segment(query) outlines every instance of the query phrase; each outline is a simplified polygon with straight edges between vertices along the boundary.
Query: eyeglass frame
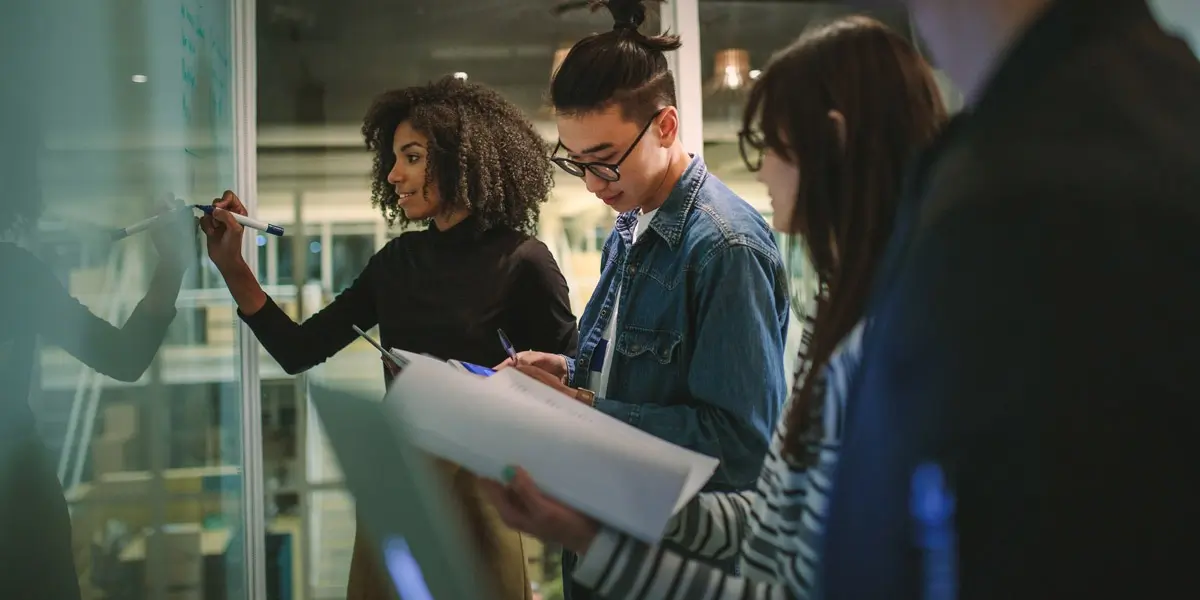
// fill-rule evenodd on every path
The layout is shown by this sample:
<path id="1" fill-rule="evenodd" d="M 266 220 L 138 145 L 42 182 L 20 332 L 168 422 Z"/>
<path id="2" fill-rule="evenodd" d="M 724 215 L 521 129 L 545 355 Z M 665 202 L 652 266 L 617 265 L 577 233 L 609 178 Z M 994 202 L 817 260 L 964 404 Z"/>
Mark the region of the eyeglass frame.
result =
<path id="1" fill-rule="evenodd" d="M 566 149 L 559 139 L 550 158 L 551 161 L 568 174 L 581 178 L 585 178 L 588 171 L 600 179 L 610 183 L 619 181 L 621 177 L 619 168 L 637 146 L 654 122 L 667 109 L 664 107 L 659 109 L 653 114 L 627 149 L 615 163 L 611 163 L 596 161 L 586 162 L 574 160 L 568 157 L 554 156 L 560 148 Z M 615 177 L 610 178 L 595 169 L 599 168 L 609 169 Z M 576 173 L 572 168 L 579 169 Z"/>

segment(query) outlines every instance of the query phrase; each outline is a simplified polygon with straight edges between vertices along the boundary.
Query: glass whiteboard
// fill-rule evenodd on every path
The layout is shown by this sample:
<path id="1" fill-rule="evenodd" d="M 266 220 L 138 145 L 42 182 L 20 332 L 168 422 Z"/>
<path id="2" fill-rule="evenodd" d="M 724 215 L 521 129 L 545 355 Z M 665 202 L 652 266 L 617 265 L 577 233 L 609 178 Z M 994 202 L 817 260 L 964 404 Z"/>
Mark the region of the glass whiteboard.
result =
<path id="1" fill-rule="evenodd" d="M 71 546 L 48 549 L 45 573 L 31 572 L 14 586 L 61 590 L 62 573 L 74 573 L 81 597 L 196 597 L 247 598 L 245 584 L 241 372 L 232 303 L 194 231 L 163 239 L 188 267 L 179 284 L 146 233 L 113 242 L 111 232 L 149 217 L 163 199 L 205 204 L 234 186 L 235 162 L 231 0 L 5 0 L 0 25 L 0 227 L 6 248 L 20 247 L 39 273 L 52 273 L 61 293 L 75 297 L 88 311 L 118 328 L 97 338 L 82 311 L 59 314 L 60 303 L 27 303 L 27 323 L 56 322 L 78 338 L 50 340 L 40 334 L 32 351 L 11 343 L 6 351 L 30 356 L 29 399 L 0 396 L 5 405 L 19 411 L 27 399 L 38 445 L 20 456 L 0 447 L 0 465 L 20 464 L 21 483 L 54 490 L 31 530 L 52 537 L 65 530 Z M 161 282 L 180 289 L 170 325 L 121 329 L 150 289 L 161 290 Z M 97 373 L 103 357 L 143 346 L 158 348 L 134 382 L 123 382 Z M 22 323 L 4 322 L 0 346 L 27 333 Z M 9 265 L 3 285 L 15 284 L 16 268 Z M 89 353 L 62 349 L 77 346 L 92 349 Z"/>

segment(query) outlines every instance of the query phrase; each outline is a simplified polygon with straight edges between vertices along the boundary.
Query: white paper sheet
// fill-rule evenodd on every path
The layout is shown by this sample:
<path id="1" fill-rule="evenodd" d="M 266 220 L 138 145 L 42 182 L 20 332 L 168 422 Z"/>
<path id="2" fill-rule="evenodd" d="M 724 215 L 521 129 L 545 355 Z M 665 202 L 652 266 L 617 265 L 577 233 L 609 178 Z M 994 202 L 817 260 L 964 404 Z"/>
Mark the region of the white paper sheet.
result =
<path id="1" fill-rule="evenodd" d="M 487 378 L 474 377 L 438 360 L 392 349 L 410 362 L 394 380 L 386 400 L 406 420 L 418 448 L 460 465 L 481 476 L 497 480 L 509 464 L 525 468 L 544 492 L 608 525 L 651 544 L 659 540 L 670 517 L 681 508 L 707 483 L 719 461 L 666 442 L 577 402 L 511 368 Z"/>

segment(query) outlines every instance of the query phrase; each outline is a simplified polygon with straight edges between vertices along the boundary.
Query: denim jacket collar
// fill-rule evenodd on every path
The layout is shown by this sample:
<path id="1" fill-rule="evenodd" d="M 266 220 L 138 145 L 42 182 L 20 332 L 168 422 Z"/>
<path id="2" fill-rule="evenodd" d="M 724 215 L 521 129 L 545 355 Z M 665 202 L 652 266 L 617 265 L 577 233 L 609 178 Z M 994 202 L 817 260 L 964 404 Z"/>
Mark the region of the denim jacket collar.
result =
<path id="1" fill-rule="evenodd" d="M 695 204 L 703 182 L 707 179 L 708 171 L 702 157 L 691 155 L 692 159 L 688 166 L 652 219 L 649 227 L 665 240 L 670 248 L 677 249 L 682 238 L 687 219 Z M 615 228 L 627 242 L 632 240 L 632 232 L 637 223 L 638 209 L 618 215 Z"/>

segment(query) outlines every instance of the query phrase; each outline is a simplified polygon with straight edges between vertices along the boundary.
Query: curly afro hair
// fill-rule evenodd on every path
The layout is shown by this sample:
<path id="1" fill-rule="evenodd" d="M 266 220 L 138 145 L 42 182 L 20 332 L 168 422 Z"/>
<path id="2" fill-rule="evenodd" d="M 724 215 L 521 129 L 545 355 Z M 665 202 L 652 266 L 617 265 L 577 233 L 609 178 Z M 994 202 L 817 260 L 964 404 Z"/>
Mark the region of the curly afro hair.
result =
<path id="1" fill-rule="evenodd" d="M 372 204 L 380 208 L 389 225 L 410 223 L 398 205 L 398 197 L 387 177 L 395 162 L 393 139 L 396 128 L 405 121 L 429 139 L 426 182 L 436 181 L 444 210 L 448 212 L 461 208 L 470 210 L 482 230 L 502 226 L 531 234 L 536 230 L 541 204 L 547 200 L 553 179 L 548 146 L 520 110 L 493 90 L 451 76 L 431 83 L 387 92 L 377 98 L 365 117 L 362 129 L 367 148 L 375 153 L 373 164 Z"/>

